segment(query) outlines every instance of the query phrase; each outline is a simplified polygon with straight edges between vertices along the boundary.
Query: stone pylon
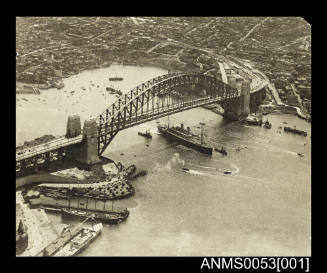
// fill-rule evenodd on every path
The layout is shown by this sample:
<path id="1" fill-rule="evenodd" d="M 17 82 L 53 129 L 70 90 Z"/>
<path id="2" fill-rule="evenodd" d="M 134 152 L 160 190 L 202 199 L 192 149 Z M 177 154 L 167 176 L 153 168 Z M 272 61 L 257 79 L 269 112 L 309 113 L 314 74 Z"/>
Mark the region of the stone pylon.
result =
<path id="1" fill-rule="evenodd" d="M 224 111 L 224 116 L 229 119 L 236 120 L 244 118 L 250 113 L 250 81 L 246 80 L 242 82 L 242 83 L 239 97 L 235 99 L 231 99 L 221 103 L 221 105 L 223 108 L 225 112 Z M 234 77 L 230 77 L 229 80 L 229 85 L 234 88 L 238 88 L 237 87 L 236 79 Z"/>
<path id="2" fill-rule="evenodd" d="M 80 116 L 75 114 L 69 116 L 67 122 L 66 137 L 69 138 L 75 137 L 81 134 L 81 127 Z"/>
<path id="3" fill-rule="evenodd" d="M 241 95 L 241 114 L 240 112 L 241 117 L 247 117 L 250 112 L 250 81 L 247 80 L 242 82 Z"/>
<path id="4" fill-rule="evenodd" d="M 84 121 L 83 132 L 83 138 L 82 143 L 70 146 L 66 150 L 66 156 L 86 164 L 93 164 L 101 161 L 98 156 L 97 146 L 98 134 L 97 125 L 95 119 L 91 118 Z M 67 122 L 72 124 L 67 124 L 67 134 L 68 132 L 68 128 L 76 129 L 74 128 L 77 127 L 77 120 L 79 120 L 79 115 L 78 118 L 69 118 Z"/>

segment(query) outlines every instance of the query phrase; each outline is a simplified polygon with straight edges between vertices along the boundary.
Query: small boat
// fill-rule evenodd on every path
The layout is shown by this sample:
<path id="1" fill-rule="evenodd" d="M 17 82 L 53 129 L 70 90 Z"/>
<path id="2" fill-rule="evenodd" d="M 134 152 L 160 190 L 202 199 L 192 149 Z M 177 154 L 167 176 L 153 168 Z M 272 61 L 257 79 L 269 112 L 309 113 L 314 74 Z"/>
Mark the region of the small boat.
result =
<path id="1" fill-rule="evenodd" d="M 138 135 L 143 136 L 147 138 L 152 138 L 152 136 L 149 131 L 144 132 L 146 133 L 138 132 Z"/>
<path id="2" fill-rule="evenodd" d="M 298 153 L 298 156 L 303 157 L 305 156 L 301 153 Z"/>
<path id="3" fill-rule="evenodd" d="M 227 170 L 228 171 L 224 171 L 224 174 L 232 174 L 232 172 Z"/>
<path id="4" fill-rule="evenodd" d="M 122 156 L 125 154 L 123 153 L 119 154 Z"/>
<path id="5" fill-rule="evenodd" d="M 187 172 L 190 170 L 188 168 L 184 168 L 183 166 L 182 171 Z"/>
<path id="6" fill-rule="evenodd" d="M 146 144 L 147 147 L 149 147 L 149 144 Z"/>
<path id="7" fill-rule="evenodd" d="M 283 124 L 289 124 L 287 122 L 283 121 Z"/>
<path id="8" fill-rule="evenodd" d="M 270 112 L 265 111 L 261 113 L 264 115 L 266 115 Z"/>

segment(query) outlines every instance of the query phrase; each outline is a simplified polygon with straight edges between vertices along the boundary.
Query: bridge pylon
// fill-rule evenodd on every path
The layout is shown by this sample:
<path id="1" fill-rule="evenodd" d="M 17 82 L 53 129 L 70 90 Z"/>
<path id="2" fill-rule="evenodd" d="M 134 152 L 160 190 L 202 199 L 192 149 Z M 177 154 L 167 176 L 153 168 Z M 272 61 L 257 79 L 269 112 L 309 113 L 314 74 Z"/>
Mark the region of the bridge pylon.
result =
<path id="1" fill-rule="evenodd" d="M 83 138 L 82 142 L 77 145 L 74 145 L 67 148 L 66 152 L 66 156 L 83 163 L 90 164 L 94 164 L 100 162 L 98 155 L 97 146 L 97 142 L 98 134 L 97 125 L 95 119 L 91 118 L 84 121 L 83 132 Z M 71 127 L 75 128 L 74 126 Z"/>
<path id="2" fill-rule="evenodd" d="M 229 119 L 236 120 L 247 117 L 250 112 L 250 81 L 246 81 L 248 80 L 242 82 L 241 91 L 240 89 L 241 95 L 237 98 L 232 99 L 226 102 L 220 103 L 223 108 L 225 112 L 224 111 L 224 116 Z M 236 82 L 232 78 L 231 83 L 230 83 L 232 87 L 236 88 Z"/>

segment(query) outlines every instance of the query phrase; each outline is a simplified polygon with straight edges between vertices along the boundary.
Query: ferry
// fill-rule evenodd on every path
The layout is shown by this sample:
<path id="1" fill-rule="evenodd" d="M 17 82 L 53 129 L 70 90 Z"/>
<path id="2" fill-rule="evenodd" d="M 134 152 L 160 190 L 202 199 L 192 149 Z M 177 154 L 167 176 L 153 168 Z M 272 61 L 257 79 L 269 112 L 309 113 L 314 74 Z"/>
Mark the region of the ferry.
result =
<path id="1" fill-rule="evenodd" d="M 70 242 L 63 246 L 60 250 L 56 252 L 53 256 L 74 256 L 81 252 L 84 249 L 93 241 L 99 236 L 103 227 L 101 223 L 98 223 L 93 225 L 92 224 L 92 228 L 83 228 L 79 234 L 73 238 L 72 238 Z"/>
<path id="2" fill-rule="evenodd" d="M 158 131 L 166 137 L 175 141 L 176 141 L 185 146 L 196 150 L 202 153 L 209 154 L 207 155 L 212 155 L 212 152 L 213 148 L 205 144 L 203 138 L 203 129 L 201 129 L 201 132 L 200 141 L 197 135 L 192 134 L 189 127 L 187 127 L 186 131 L 184 128 L 184 124 L 181 124 L 181 126 L 172 127 L 166 126 L 162 126 L 158 123 Z"/>
<path id="3" fill-rule="evenodd" d="M 247 117 L 241 121 L 243 124 L 257 126 L 261 126 L 262 124 L 262 119 L 258 119 L 258 118 L 252 115 L 251 115 Z"/>

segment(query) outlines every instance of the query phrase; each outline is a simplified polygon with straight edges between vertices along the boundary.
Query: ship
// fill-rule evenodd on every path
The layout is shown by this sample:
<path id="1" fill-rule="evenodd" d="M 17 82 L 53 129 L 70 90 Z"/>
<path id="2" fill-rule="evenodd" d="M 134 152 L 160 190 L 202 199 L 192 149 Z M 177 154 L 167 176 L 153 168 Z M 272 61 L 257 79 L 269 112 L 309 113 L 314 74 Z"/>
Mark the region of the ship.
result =
<path id="1" fill-rule="evenodd" d="M 140 132 L 138 132 L 138 135 L 143 136 L 147 138 L 152 138 L 152 136 L 149 131 L 144 132 L 146 133 Z"/>
<path id="2" fill-rule="evenodd" d="M 84 249 L 93 241 L 99 236 L 103 227 L 101 223 L 97 223 L 97 224 L 92 225 L 92 228 L 83 228 L 80 233 L 70 240 L 70 242 L 63 246 L 60 250 L 56 252 L 53 256 L 74 256 L 81 252 Z"/>
<path id="3" fill-rule="evenodd" d="M 96 211 L 79 209 L 71 208 L 62 208 L 61 211 L 63 217 L 76 218 L 84 219 L 89 218 L 91 218 L 97 221 L 110 224 L 117 224 L 123 221 L 128 217 L 129 213 L 130 212 L 126 209 L 121 211 L 113 211 L 115 210 L 107 211 Z"/>
<path id="4" fill-rule="evenodd" d="M 203 127 L 201 130 L 201 135 L 200 140 L 197 135 L 195 135 L 190 131 L 190 127 L 187 127 L 187 130 L 184 129 L 184 124 L 180 124 L 182 126 L 170 127 L 168 122 L 168 126 L 162 126 L 158 123 L 158 131 L 166 137 L 179 143 L 185 146 L 196 150 L 202 153 L 209 154 L 207 155 L 212 155 L 212 152 L 213 148 L 205 144 L 203 138 Z"/>
<path id="5" fill-rule="evenodd" d="M 216 151 L 224 155 L 227 155 L 227 152 L 224 148 L 223 146 L 221 149 L 215 148 L 215 152 Z"/>
<path id="6" fill-rule="evenodd" d="M 307 132 L 300 130 L 299 130 L 295 128 L 288 127 L 284 127 L 284 131 L 289 132 L 290 132 L 301 135 L 306 136 L 307 136 Z"/>

